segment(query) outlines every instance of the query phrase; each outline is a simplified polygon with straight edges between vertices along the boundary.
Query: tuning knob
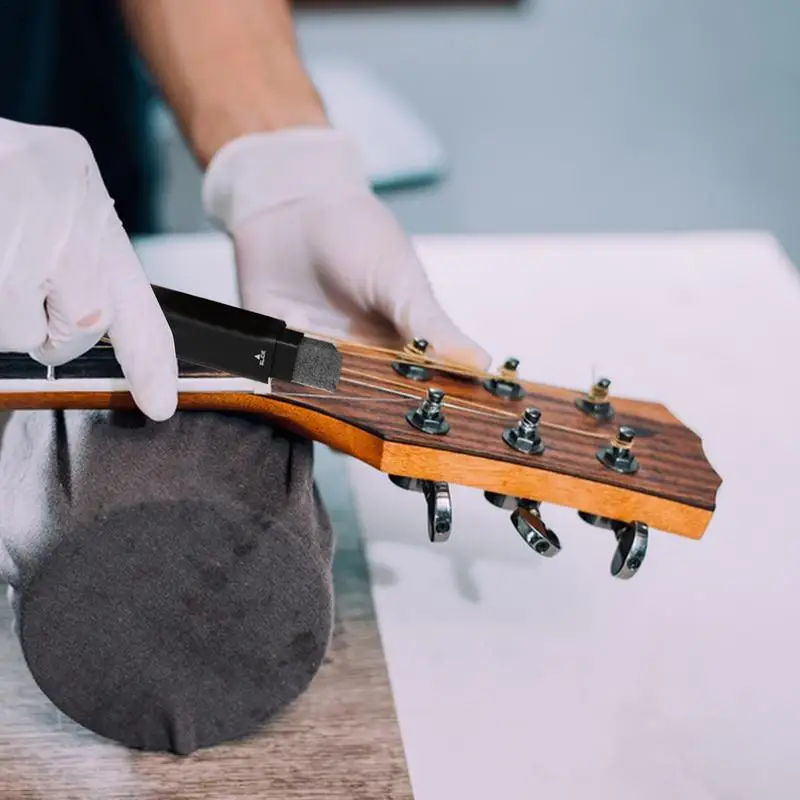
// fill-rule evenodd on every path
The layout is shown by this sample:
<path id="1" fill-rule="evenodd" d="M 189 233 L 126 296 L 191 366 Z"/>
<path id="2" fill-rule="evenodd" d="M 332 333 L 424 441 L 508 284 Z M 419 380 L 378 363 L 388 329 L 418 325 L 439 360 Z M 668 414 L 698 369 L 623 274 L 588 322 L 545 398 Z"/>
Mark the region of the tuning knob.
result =
<path id="1" fill-rule="evenodd" d="M 425 498 L 427 506 L 428 532 L 429 540 L 433 543 L 444 542 L 448 540 L 451 533 L 453 512 L 449 485 L 445 482 L 433 481 L 394 475 L 388 475 L 391 482 L 403 489 L 422 493 Z"/>
<path id="2" fill-rule="evenodd" d="M 561 550 L 561 545 L 558 537 L 552 530 L 547 527 L 541 517 L 540 510 L 540 504 L 536 501 L 521 500 L 511 515 L 512 523 L 525 542 L 538 554 L 548 558 L 557 555 Z"/>
<path id="3" fill-rule="evenodd" d="M 613 576 L 619 579 L 629 579 L 639 572 L 647 552 L 649 528 L 645 523 L 637 522 L 625 522 L 579 511 L 580 518 L 589 524 L 600 528 L 612 530 L 618 543 L 611 563 L 610 571 Z"/>
<path id="4" fill-rule="evenodd" d="M 529 500 L 494 492 L 484 491 L 484 498 L 494 506 L 506 510 L 512 510 L 511 521 L 515 528 L 527 544 L 538 554 L 551 558 L 561 551 L 561 545 L 558 537 L 542 520 L 539 501 Z"/>
<path id="5" fill-rule="evenodd" d="M 613 529 L 617 539 L 617 547 L 613 557 L 610 570 L 613 577 L 624 580 L 629 579 L 638 573 L 646 555 L 648 542 L 648 527 L 645 523 L 637 522 L 615 525 Z"/>

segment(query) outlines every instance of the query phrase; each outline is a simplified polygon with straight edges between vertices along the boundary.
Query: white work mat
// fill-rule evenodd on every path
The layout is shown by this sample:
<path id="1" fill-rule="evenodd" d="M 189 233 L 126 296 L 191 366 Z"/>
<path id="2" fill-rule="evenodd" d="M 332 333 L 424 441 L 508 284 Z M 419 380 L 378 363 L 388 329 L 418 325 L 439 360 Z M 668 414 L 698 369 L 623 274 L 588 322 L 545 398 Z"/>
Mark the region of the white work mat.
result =
<path id="1" fill-rule="evenodd" d="M 615 581 L 608 573 L 614 545 L 610 532 L 588 527 L 570 509 L 542 506 L 546 519 L 562 538 L 563 552 L 553 560 L 539 559 L 520 539 L 504 512 L 487 504 L 478 490 L 454 487 L 454 530 L 450 543 L 432 546 L 427 540 L 424 502 L 353 459 L 345 459 L 367 548 L 377 615 L 416 800 L 532 800 L 796 800 L 800 783 L 800 691 L 800 538 L 797 519 L 797 459 L 800 452 L 800 419 L 793 408 L 800 393 L 797 347 L 800 336 L 800 279 L 773 238 L 762 233 L 619 236 L 419 237 L 414 241 L 448 313 L 497 357 L 518 356 L 522 376 L 556 385 L 587 389 L 593 368 L 612 379 L 612 393 L 661 402 L 702 437 L 708 458 L 723 478 L 718 510 L 705 537 L 699 541 L 652 531 L 645 564 L 631 582 Z M 152 280 L 172 286 L 181 267 L 183 289 L 233 303 L 236 292 L 230 243 L 222 235 L 197 235 L 143 242 L 140 249 Z"/>
<path id="2" fill-rule="evenodd" d="M 544 517 L 560 536 L 564 551 L 552 560 L 540 559 L 520 540 L 506 513 L 488 504 L 478 489 L 453 489 L 454 528 L 450 542 L 433 546 L 427 540 L 425 503 L 421 496 L 393 486 L 385 476 L 351 459 L 349 468 L 373 577 L 373 592 L 416 800 L 533 800 L 796 800 L 800 795 L 800 527 L 797 518 L 797 463 L 800 452 L 800 419 L 793 409 L 800 393 L 797 347 L 800 336 L 800 281 L 774 240 L 759 234 L 665 236 L 426 238 L 417 241 L 435 287 L 455 319 L 499 357 L 520 357 L 523 377 L 587 389 L 593 365 L 613 379 L 612 392 L 662 402 L 703 439 L 708 458 L 723 477 L 716 516 L 700 542 L 652 531 L 649 550 L 639 575 L 624 583 L 609 576 L 614 536 L 583 523 L 572 510 L 543 505 Z"/>

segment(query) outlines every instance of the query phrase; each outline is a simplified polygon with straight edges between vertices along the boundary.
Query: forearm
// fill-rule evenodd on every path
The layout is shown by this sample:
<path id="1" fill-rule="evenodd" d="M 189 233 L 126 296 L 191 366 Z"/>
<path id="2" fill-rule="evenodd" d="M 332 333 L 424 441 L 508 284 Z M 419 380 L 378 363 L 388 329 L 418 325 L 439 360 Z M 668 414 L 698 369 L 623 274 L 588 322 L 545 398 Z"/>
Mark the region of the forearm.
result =
<path id="1" fill-rule="evenodd" d="M 205 167 L 218 149 L 236 136 L 300 125 L 327 125 L 325 113 L 320 99 L 301 62 L 296 44 L 289 0 L 120 0 L 131 33 L 201 165 Z"/>

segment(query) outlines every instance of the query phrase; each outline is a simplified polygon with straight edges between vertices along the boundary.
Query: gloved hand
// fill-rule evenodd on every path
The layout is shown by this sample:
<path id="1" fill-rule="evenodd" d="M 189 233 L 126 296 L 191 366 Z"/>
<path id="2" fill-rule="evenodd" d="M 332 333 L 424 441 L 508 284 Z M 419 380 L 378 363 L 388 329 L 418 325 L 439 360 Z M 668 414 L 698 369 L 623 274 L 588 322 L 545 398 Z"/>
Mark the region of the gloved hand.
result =
<path id="1" fill-rule="evenodd" d="M 86 140 L 74 131 L 0 120 L 0 351 L 27 353 L 45 365 L 59 366 L 86 352 L 107 332 L 138 407 L 155 421 L 171 417 L 177 405 L 177 366 L 172 334 L 106 189 L 93 154 Z"/>
<path id="2" fill-rule="evenodd" d="M 223 146 L 210 163 L 204 179 L 203 198 L 207 215 L 233 236 L 241 300 L 243 307 L 283 319 L 292 328 L 396 348 L 416 337 L 426 338 L 438 357 L 481 370 L 488 368 L 490 356 L 455 326 L 435 299 L 425 272 L 405 234 L 384 204 L 373 194 L 354 142 L 337 130 L 322 127 L 293 129 L 244 136 Z"/>

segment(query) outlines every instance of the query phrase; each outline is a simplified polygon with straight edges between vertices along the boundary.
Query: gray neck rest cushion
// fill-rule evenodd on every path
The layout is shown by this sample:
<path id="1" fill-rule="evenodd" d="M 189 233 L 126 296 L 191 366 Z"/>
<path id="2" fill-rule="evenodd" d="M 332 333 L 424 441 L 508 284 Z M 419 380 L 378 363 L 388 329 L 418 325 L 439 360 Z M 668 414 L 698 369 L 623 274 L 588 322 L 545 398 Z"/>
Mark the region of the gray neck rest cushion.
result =
<path id="1" fill-rule="evenodd" d="M 49 700 L 70 718 L 91 731 L 132 748 L 185 754 L 250 734 L 307 689 L 322 662 L 332 630 L 332 530 L 313 481 L 312 443 L 243 415 L 181 412 L 165 423 L 152 423 L 137 412 L 35 412 L 15 412 L 5 430 L 0 460 L 0 576 L 12 586 L 17 634 L 32 676 Z"/>

